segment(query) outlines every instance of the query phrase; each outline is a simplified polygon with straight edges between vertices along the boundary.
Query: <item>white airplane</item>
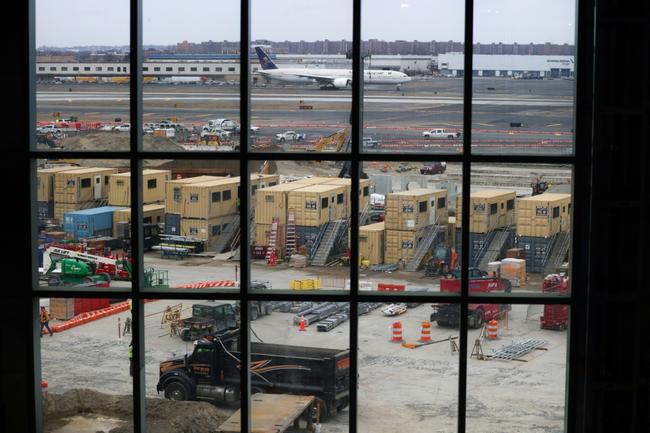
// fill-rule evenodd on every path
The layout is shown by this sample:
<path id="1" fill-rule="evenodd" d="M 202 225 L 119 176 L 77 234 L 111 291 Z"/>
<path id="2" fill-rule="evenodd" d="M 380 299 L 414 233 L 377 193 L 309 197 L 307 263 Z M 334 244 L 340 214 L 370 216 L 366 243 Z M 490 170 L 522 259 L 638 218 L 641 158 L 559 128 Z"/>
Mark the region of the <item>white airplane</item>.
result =
<path id="1" fill-rule="evenodd" d="M 268 79 L 291 83 L 319 83 L 322 88 L 332 88 L 341 89 L 348 88 L 352 82 L 352 69 L 324 69 L 302 68 L 278 68 L 260 46 L 255 48 L 262 69 L 258 71 L 262 76 Z M 364 73 L 364 84 L 388 84 L 395 85 L 399 88 L 402 83 L 411 81 L 411 78 L 404 73 L 396 71 L 376 70 L 366 70 Z"/>

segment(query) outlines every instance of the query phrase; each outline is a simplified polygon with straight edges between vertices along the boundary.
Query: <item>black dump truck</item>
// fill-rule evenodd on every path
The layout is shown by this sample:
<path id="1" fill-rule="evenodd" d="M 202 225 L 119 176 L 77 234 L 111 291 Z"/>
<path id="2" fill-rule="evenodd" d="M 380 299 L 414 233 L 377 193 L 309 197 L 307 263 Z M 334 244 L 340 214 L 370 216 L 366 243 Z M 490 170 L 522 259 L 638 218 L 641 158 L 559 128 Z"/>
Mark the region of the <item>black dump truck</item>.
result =
<path id="1" fill-rule="evenodd" d="M 237 326 L 237 318 L 232 304 L 194 304 L 192 308 L 192 317 L 181 320 L 179 324 L 179 334 L 182 340 L 186 341 L 191 340 L 196 340 L 205 336 L 214 335 Z"/>
<path id="2" fill-rule="evenodd" d="M 349 350 L 330 349 L 251 342 L 251 393 L 264 393 L 306 395 L 315 396 L 318 418 L 325 419 L 344 409 L 349 404 Z M 217 335 L 198 340 L 191 355 L 178 356 L 160 363 L 158 392 L 164 392 L 165 398 L 176 400 L 209 400 L 215 403 L 237 403 L 240 399 L 240 372 L 239 329 L 235 328 Z"/>

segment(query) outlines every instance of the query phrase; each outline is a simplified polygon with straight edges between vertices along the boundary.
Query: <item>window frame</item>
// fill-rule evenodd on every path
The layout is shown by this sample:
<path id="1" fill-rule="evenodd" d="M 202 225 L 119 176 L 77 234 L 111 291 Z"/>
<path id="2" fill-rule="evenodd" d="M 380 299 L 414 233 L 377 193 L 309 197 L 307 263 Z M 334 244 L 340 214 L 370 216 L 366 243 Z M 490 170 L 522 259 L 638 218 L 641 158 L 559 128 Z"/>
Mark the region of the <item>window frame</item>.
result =
<path id="1" fill-rule="evenodd" d="M 184 293 L 146 291 L 142 289 L 143 264 L 140 257 L 143 240 L 141 223 L 132 225 L 133 283 L 132 289 L 90 292 L 43 289 L 34 284 L 36 272 L 32 272 L 32 306 L 36 312 L 39 298 L 61 296 L 124 297 L 132 299 L 134 359 L 133 389 L 134 417 L 134 433 L 146 432 L 144 372 L 144 298 L 164 298 L 238 300 L 244 302 L 275 299 L 297 300 L 306 298 L 350 303 L 350 370 L 358 372 L 358 302 L 399 302 L 417 299 L 422 302 L 435 302 L 444 299 L 439 295 L 378 295 L 359 292 L 358 244 L 359 236 L 359 222 L 353 221 L 350 228 L 350 291 L 346 293 L 298 294 L 249 292 L 250 273 L 247 248 L 240 249 L 241 285 L 240 292 Z M 584 403 L 585 396 L 578 390 L 581 378 L 576 367 L 580 365 L 580 331 L 586 329 L 586 316 L 583 310 L 586 303 L 587 283 L 586 275 L 588 224 L 572 225 L 572 270 L 573 290 L 568 298 L 547 298 L 539 296 L 470 296 L 468 287 L 469 239 L 469 194 L 463 194 L 461 292 L 454 302 L 460 306 L 459 373 L 457 425 L 459 433 L 465 433 L 467 381 L 468 327 L 467 304 L 479 302 L 521 304 L 568 304 L 572 310 L 572 319 L 568 343 L 565 421 L 567 431 L 581 431 L 576 407 Z M 592 142 L 591 89 L 593 70 L 593 32 L 576 33 L 576 77 L 574 116 L 574 152 L 569 156 L 505 155 L 475 155 L 471 153 L 472 86 L 474 74 L 463 74 L 463 154 L 435 155 L 449 162 L 462 162 L 462 190 L 469 190 L 472 163 L 549 163 L 573 165 L 573 201 L 577 206 L 569 211 L 570 217 L 582 221 L 589 211 L 588 185 L 591 162 L 588 150 Z M 231 154 L 200 152 L 190 154 L 192 158 L 240 160 L 240 173 L 248 173 L 248 162 L 261 159 L 282 160 L 312 160 L 314 155 L 252 152 L 248 147 L 250 132 L 250 59 L 244 55 L 240 59 L 240 115 L 242 147 Z M 130 108 L 131 124 L 142 123 L 142 0 L 130 0 L 130 69 Z M 144 152 L 141 134 L 130 134 L 130 150 L 119 152 L 96 152 L 95 158 L 130 159 L 132 218 L 140 222 L 142 191 L 142 160 L 147 159 L 179 158 L 179 154 L 168 152 Z M 352 98 L 351 133 L 357 143 L 362 143 L 362 116 L 363 84 L 361 80 L 361 0 L 353 0 L 353 30 L 352 53 L 353 81 Z M 422 154 L 384 154 L 362 153 L 357 145 L 349 154 L 321 154 L 318 159 L 328 160 L 351 161 L 351 182 L 353 191 L 359 188 L 360 163 L 374 161 L 427 161 L 432 155 Z M 472 71 L 474 0 L 465 0 L 465 37 L 464 70 Z M 240 43 L 246 53 L 250 44 L 250 0 L 242 0 L 240 14 Z M 29 46 L 30 82 L 27 90 L 30 103 L 29 124 L 35 124 L 35 47 Z M 576 5 L 576 27 L 588 29 L 594 20 L 594 13 L 587 0 L 577 0 Z M 350 374 L 349 430 L 357 432 L 357 375 Z M 250 348 L 248 308 L 242 308 L 241 355 L 250 366 Z M 31 177 L 35 179 L 35 160 L 54 155 L 49 151 L 37 151 L 35 135 L 32 131 L 27 156 L 31 163 Z M 40 343 L 35 330 L 32 343 L 34 350 L 33 363 L 35 386 L 40 382 Z M 37 431 L 43 430 L 40 392 L 33 392 L 34 423 Z M 250 431 L 250 397 L 241 406 L 241 431 Z M 35 0 L 29 0 L 29 40 L 33 45 L 35 30 Z M 251 396 L 248 369 L 241 368 L 242 395 Z M 75 158 L 88 157 L 90 152 L 58 152 L 56 156 Z M 250 197 L 248 193 L 241 196 L 241 209 L 250 210 Z M 351 214 L 359 214 L 359 199 L 355 196 L 351 201 Z M 249 192 L 249 177 L 243 175 L 240 187 Z M 241 225 L 241 239 L 248 239 L 248 223 Z M 35 263 L 36 248 L 31 248 L 30 265 Z M 32 247 L 35 239 L 34 211 L 32 215 Z M 31 208 L 35 208 L 33 179 Z M 241 212 L 241 219 L 245 222 L 246 212 Z"/>

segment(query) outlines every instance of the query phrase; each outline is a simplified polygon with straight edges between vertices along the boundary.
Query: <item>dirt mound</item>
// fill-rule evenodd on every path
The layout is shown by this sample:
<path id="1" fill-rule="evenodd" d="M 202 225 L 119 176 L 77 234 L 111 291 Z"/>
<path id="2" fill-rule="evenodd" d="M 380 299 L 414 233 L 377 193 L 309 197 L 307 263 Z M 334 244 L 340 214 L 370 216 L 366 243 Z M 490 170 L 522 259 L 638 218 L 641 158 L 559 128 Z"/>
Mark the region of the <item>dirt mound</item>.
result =
<path id="1" fill-rule="evenodd" d="M 61 394 L 47 394 L 43 401 L 43 409 L 45 424 L 60 424 L 61 419 L 77 415 L 87 415 L 92 414 L 108 416 L 124 420 L 129 424 L 118 428 L 114 433 L 132 432 L 133 414 L 132 397 L 128 395 L 109 395 L 86 389 L 74 389 Z M 146 398 L 146 405 L 147 420 L 150 433 L 160 433 L 172 431 L 179 433 L 211 433 L 216 432 L 218 426 L 233 412 L 217 408 L 210 403 L 188 401 L 182 402 L 151 398 Z"/>
<path id="2" fill-rule="evenodd" d="M 95 132 L 63 138 L 60 142 L 63 151 L 125 151 L 129 150 L 130 144 L 130 134 L 126 133 L 100 132 Z M 184 149 L 179 146 L 173 141 L 168 138 L 149 135 L 144 135 L 144 148 L 148 151 L 181 151 Z"/>

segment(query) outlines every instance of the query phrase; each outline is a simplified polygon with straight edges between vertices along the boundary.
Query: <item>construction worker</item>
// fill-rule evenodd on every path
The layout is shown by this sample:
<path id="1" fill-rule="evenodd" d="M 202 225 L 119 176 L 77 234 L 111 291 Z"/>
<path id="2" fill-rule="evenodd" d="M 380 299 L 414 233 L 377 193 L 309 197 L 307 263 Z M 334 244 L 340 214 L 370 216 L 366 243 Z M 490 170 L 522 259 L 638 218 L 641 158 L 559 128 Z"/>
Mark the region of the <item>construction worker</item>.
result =
<path id="1" fill-rule="evenodd" d="M 50 334 L 50 336 L 53 336 L 53 332 L 49 326 L 49 313 L 45 307 L 41 305 L 40 312 L 40 323 L 41 327 L 40 328 L 41 338 L 43 334 L 43 328 L 47 329 L 47 330 Z"/>
<path id="2" fill-rule="evenodd" d="M 130 375 L 132 378 L 133 374 L 133 344 L 132 339 L 128 347 L 128 351 L 129 367 Z"/>
<path id="3" fill-rule="evenodd" d="M 127 331 L 129 333 L 131 333 L 131 318 L 127 316 L 125 320 L 124 327 L 123 336 L 126 335 Z"/>

